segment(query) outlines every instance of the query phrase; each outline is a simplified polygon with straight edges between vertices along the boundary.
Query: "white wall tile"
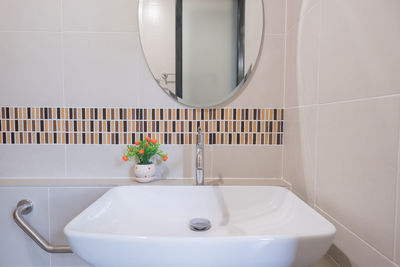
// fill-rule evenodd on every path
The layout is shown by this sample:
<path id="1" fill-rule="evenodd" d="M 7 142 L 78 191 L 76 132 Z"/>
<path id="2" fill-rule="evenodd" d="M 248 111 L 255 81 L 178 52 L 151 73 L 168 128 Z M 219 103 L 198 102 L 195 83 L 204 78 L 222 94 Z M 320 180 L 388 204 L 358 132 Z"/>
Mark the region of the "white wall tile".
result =
<path id="1" fill-rule="evenodd" d="M 289 30 L 296 26 L 301 18 L 307 13 L 310 8 L 311 8 L 321 0 L 288 0 L 287 3 L 287 23 L 286 21 L 287 26 L 287 30 Z"/>
<path id="2" fill-rule="evenodd" d="M 344 1 L 333 0 L 331 1 L 323 1 L 322 15 L 320 81 L 320 103 L 325 103 L 366 97 L 386 95 L 400 93 L 400 76 L 398 72 L 400 65 L 400 43 L 399 18 L 400 2 L 396 0 L 388 0 L 384 2 L 372 0 L 366 0 Z"/>
<path id="3" fill-rule="evenodd" d="M 138 5 L 137 0 L 115 0 L 111 1 L 105 0 L 63 0 L 63 29 L 66 31 L 83 31 L 106 32 L 115 31 L 120 32 L 137 31 L 137 7 Z"/>
<path id="4" fill-rule="evenodd" d="M 318 208 L 316 209 L 329 220 L 335 227 L 337 231 L 335 236 L 334 243 L 340 250 L 349 256 L 345 263 L 351 265 L 342 265 L 345 267 L 351 266 L 352 267 L 396 267 L 391 261 L 371 246 L 357 236 L 351 231 L 335 220 L 329 214 Z"/>
<path id="5" fill-rule="evenodd" d="M 0 101 L 0 105 L 43 106 L 53 106 L 62 105 L 63 101 L 62 86 L 61 37 L 59 33 L 42 32 L 0 32 L 0 93 L 1 97 Z"/>
<path id="6" fill-rule="evenodd" d="M 233 98 L 226 103 L 230 107 L 282 107 L 283 103 L 284 59 L 285 36 L 267 35 L 264 40 L 260 58 L 256 66 L 255 70 L 246 84 Z"/>
<path id="7" fill-rule="evenodd" d="M 64 146 L 60 145 L 0 145 L 0 177 L 7 178 L 19 177 L 34 178 L 48 178 L 65 177 L 65 167 Z"/>
<path id="8" fill-rule="evenodd" d="M 75 145 L 71 146 L 67 146 L 67 177 L 105 178 L 124 178 L 135 177 L 134 170 L 134 161 L 124 162 L 122 159 L 123 154 L 126 150 L 126 145 Z M 192 146 L 188 145 L 162 145 L 160 148 L 168 154 L 168 159 L 165 163 L 157 159 L 157 168 L 156 177 L 161 179 L 168 178 L 176 178 L 191 177 L 192 155 Z"/>
<path id="9" fill-rule="evenodd" d="M 67 223 L 70 221 L 82 211 L 95 201 L 109 189 L 108 187 L 92 188 L 88 187 L 76 188 L 63 187 L 61 188 L 50 188 L 49 194 L 50 234 L 50 243 L 57 245 L 62 245 L 69 244 L 64 234 L 63 230 Z M 51 254 L 51 266 L 83 266 L 90 266 L 75 254 Z"/>
<path id="10" fill-rule="evenodd" d="M 137 1 L 118 0 L 114 1 L 74 0 L 62 1 L 63 13 L 60 8 L 61 0 L 3 0 L 0 4 L 0 31 L 46 31 L 38 32 L 0 33 L 0 105 L 63 106 L 105 106 L 180 107 L 158 87 L 145 63 L 137 36 Z M 132 165 L 121 160 L 121 156 L 124 146 L 42 146 L 0 146 L 0 177 L 35 177 L 40 178 L 63 177 L 105 177 L 112 178 L 133 176 Z M 263 54 L 256 73 L 243 93 L 236 98 L 232 105 L 251 107 L 281 107 L 283 100 L 283 71 L 285 19 L 285 1 L 275 0 L 266 0 L 266 33 L 279 35 L 266 37 Z M 5 226 L 5 236 L 11 235 L 16 245 L 10 246 L 9 237 L 0 242 L 1 251 L 10 251 L 7 258 L 0 256 L 0 266 L 17 266 L 26 265 L 45 266 L 51 264 L 55 266 L 81 266 L 85 263 L 70 255 L 49 255 L 36 246 L 8 217 L 0 217 L 0 225 L 13 226 L 10 231 Z M 205 176 L 220 175 L 247 177 L 281 177 L 281 147 L 265 147 L 251 148 L 243 154 L 259 163 L 251 172 L 231 172 L 224 162 L 239 160 L 232 154 L 227 155 L 222 147 L 216 148 L 216 163 L 213 167 L 214 149 L 210 146 L 205 146 Z M 78 189 L 69 191 L 64 188 L 51 189 L 50 216 L 50 241 L 64 245 L 61 227 L 104 189 Z M 7 192 L 0 188 L 0 209 L 12 209 L 19 198 L 28 197 L 35 201 L 35 212 L 27 217 L 43 236 L 49 237 L 47 188 L 17 189 Z M 157 170 L 163 178 L 194 177 L 194 146 L 169 146 L 163 146 L 170 158 Z M 65 33 L 50 33 L 61 29 L 61 12 L 63 17 L 62 26 Z M 241 153 L 242 147 L 231 151 Z M 20 250 L 9 249 L 21 246 Z"/>
<path id="11" fill-rule="evenodd" d="M 213 149 L 212 176 L 222 178 L 278 178 L 282 177 L 281 169 L 282 170 L 281 160 L 282 154 L 282 146 L 271 146 L 267 147 L 261 146 L 246 146 L 222 145 L 220 146 L 214 146 Z"/>
<path id="12" fill-rule="evenodd" d="M 111 106 L 128 107 L 135 106 L 137 102 L 138 82 L 138 38 L 136 33 L 64 33 L 65 67 L 65 102 L 67 106 Z"/>
<path id="13" fill-rule="evenodd" d="M 60 31 L 61 13 L 61 0 L 37 0 L 33 1 L 27 0 L 2 0 L 0 3 L 0 31 Z"/>
<path id="14" fill-rule="evenodd" d="M 133 168 L 130 164 L 123 161 L 122 157 L 126 147 L 125 145 L 72 145 L 67 147 L 66 157 L 67 159 L 67 176 L 70 177 L 102 178 L 129 178 L 133 172 Z"/>
<path id="15" fill-rule="evenodd" d="M 400 124 L 400 98 L 384 98 L 372 100 L 320 106 L 318 129 L 319 134 L 318 147 L 317 203 L 321 208 L 364 240 L 372 245 L 389 258 L 393 257 L 395 201 L 395 191 L 397 171 L 398 131 Z M 370 229 L 380 229 L 372 231 Z"/>
<path id="16" fill-rule="evenodd" d="M 168 154 L 168 160 L 165 162 L 157 161 L 158 164 L 156 172 L 156 177 L 163 179 L 173 179 L 190 178 L 194 177 L 195 165 L 195 159 L 194 155 L 195 151 L 195 145 L 161 145 L 161 149 Z M 205 176 L 209 177 L 211 173 L 209 166 L 211 161 L 211 158 L 209 153 L 210 149 L 208 145 L 205 148 Z"/>
<path id="17" fill-rule="evenodd" d="M 299 40 L 298 41 L 299 35 L 297 26 L 288 32 L 287 35 L 285 58 L 285 108 L 296 106 L 296 103 L 302 102 L 299 99 L 304 97 L 299 90 L 300 86 L 298 84 L 298 76 L 297 72 L 298 68 L 298 55 L 297 55 Z"/>
<path id="18" fill-rule="evenodd" d="M 283 161 L 284 166 L 283 171 L 283 176 L 286 181 L 290 182 L 295 192 L 301 196 L 304 200 L 313 205 L 315 200 L 315 192 L 314 188 L 315 182 L 316 160 L 316 139 L 317 135 L 316 131 L 317 115 L 317 108 L 314 106 L 309 107 L 288 109 L 285 110 L 284 152 Z"/>
<path id="19" fill-rule="evenodd" d="M 285 95 L 285 106 L 289 107 L 313 104 L 317 103 L 318 77 L 319 44 L 320 16 L 320 5 L 318 4 L 312 7 L 300 20 L 298 27 L 295 27 L 288 32 L 286 51 L 286 72 Z"/>
<path id="20" fill-rule="evenodd" d="M 395 185 L 397 153 L 400 101 L 398 96 L 330 105 L 324 103 L 395 94 L 399 93 L 399 78 L 395 71 L 400 65 L 400 54 L 397 49 L 400 41 L 399 23 L 398 16 L 399 2 L 392 0 L 384 3 L 372 0 L 362 1 L 295 0 L 287 2 L 287 25 L 288 29 L 286 63 L 286 107 L 303 106 L 299 109 L 293 107 L 285 111 L 284 178 L 292 182 L 294 190 L 301 195 L 317 194 L 317 204 L 341 224 L 336 223 L 338 231 L 334 242 L 350 260 L 353 267 L 393 266 L 393 250 L 397 251 L 400 246 L 393 248 L 395 220 Z M 308 161 L 308 152 L 299 159 L 296 155 L 304 148 L 311 147 L 309 140 L 315 138 L 312 132 L 307 139 L 301 129 L 301 114 L 313 109 L 319 109 L 317 155 L 317 162 Z M 316 193 L 309 189 L 309 176 L 303 178 L 306 170 L 318 168 L 316 180 Z M 320 41 L 314 37 L 318 27 L 317 10 L 320 1 L 321 23 L 321 34 Z M 313 113 L 308 115 L 303 125 L 312 131 L 314 117 Z M 319 79 L 319 89 L 308 90 L 314 86 L 303 86 L 303 84 L 314 84 Z M 315 69 L 318 50 L 321 50 L 320 67 Z M 298 116 L 299 121 L 297 126 L 293 116 Z M 309 166 L 303 162 L 310 162 Z"/>
<path id="21" fill-rule="evenodd" d="M 394 257 L 395 261 L 399 266 L 400 264 L 400 128 L 399 131 L 399 142 L 398 161 L 398 166 L 397 185 L 397 208 L 396 213 L 397 215 L 395 227 L 396 237 L 396 241 L 394 249 Z"/>
<path id="22" fill-rule="evenodd" d="M 285 21 L 286 9 L 286 1 L 278 0 L 263 0 L 264 4 L 264 19 L 265 33 L 268 34 L 284 34 L 285 32 L 285 27 L 286 19 Z"/>
<path id="23" fill-rule="evenodd" d="M 14 221 L 12 215 L 13 211 L 20 200 L 27 199 L 32 201 L 34 205 L 33 212 L 23 217 L 45 238 L 49 238 L 48 205 L 48 192 L 47 188 L 26 188 L 20 187 L 16 188 L 8 187 L 1 187 L 0 190 L 0 250 L 0 266 L 50 266 L 50 258 L 49 254 L 36 245 L 17 225 Z"/>
<path id="24" fill-rule="evenodd" d="M 136 104 L 139 107 L 154 107 L 175 108 L 178 106 L 177 102 L 164 92 L 155 80 L 147 64 L 141 47 L 138 47 L 139 77 L 138 100 Z M 180 106 L 184 107 L 183 105 Z"/>

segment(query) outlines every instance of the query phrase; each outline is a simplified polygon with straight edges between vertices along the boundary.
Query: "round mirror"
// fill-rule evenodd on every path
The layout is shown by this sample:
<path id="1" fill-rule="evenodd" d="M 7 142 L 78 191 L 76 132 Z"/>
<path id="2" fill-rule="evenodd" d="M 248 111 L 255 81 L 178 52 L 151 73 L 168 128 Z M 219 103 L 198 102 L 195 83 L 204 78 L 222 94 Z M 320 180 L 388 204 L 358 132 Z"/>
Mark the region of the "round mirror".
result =
<path id="1" fill-rule="evenodd" d="M 232 97 L 245 83 L 254 69 L 261 47 L 263 32 L 263 0 L 139 0 L 139 28 L 142 47 L 148 65 L 156 81 L 165 92 L 182 104 L 197 107 L 208 107 L 220 104 Z"/>

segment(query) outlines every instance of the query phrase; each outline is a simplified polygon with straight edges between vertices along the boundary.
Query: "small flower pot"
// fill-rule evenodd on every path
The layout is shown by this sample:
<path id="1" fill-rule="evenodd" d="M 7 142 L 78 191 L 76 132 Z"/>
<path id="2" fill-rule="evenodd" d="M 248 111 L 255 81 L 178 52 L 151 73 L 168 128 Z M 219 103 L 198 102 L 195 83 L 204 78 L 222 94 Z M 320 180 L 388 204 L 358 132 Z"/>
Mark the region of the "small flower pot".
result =
<path id="1" fill-rule="evenodd" d="M 155 164 L 136 164 L 135 169 L 135 173 L 136 177 L 135 180 L 142 183 L 147 183 L 152 181 L 156 178 L 154 178 L 155 172 Z"/>

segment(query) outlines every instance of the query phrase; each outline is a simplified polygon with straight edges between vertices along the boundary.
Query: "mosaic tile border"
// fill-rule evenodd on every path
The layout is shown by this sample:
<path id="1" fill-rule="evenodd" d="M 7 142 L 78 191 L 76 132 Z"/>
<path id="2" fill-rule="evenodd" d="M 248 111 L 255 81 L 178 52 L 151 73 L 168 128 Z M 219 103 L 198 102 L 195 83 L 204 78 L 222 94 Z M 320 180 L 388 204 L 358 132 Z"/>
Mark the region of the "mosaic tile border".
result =
<path id="1" fill-rule="evenodd" d="M 142 139 L 149 135 L 158 140 L 162 144 L 194 144 L 196 129 L 201 126 L 205 134 L 205 144 L 222 145 L 283 145 L 283 123 L 284 109 L 230 108 L 200 109 L 172 108 L 96 108 L 48 107 L 0 107 L 0 144 L 121 144 L 133 144 L 135 140 Z"/>

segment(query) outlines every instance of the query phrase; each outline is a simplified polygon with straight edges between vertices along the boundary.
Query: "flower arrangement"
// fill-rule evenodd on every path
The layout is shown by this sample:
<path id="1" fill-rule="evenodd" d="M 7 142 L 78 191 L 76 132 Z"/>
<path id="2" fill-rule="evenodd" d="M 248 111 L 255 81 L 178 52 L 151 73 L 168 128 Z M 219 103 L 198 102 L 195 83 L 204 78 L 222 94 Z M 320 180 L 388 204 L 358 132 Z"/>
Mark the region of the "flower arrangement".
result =
<path id="1" fill-rule="evenodd" d="M 168 158 L 166 153 L 159 149 L 160 144 L 158 143 L 156 139 L 152 139 L 147 136 L 145 140 L 136 141 L 134 145 L 127 145 L 127 150 L 122 158 L 125 162 L 132 158 L 136 159 L 137 164 L 142 165 L 152 164 L 151 159 L 156 155 L 160 157 L 165 162 Z"/>

